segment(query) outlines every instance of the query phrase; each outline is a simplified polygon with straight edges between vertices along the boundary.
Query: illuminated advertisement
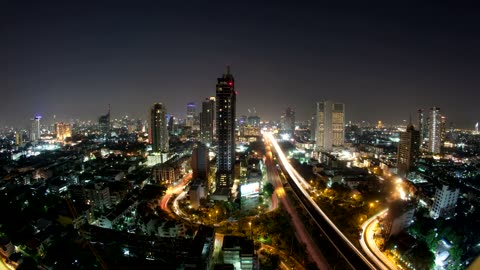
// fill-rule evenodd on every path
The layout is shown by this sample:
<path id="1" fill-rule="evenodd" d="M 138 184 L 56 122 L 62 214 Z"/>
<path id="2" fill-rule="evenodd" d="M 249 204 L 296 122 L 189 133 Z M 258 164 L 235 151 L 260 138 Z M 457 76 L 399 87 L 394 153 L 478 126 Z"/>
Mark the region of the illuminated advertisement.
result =
<path id="1" fill-rule="evenodd" d="M 260 183 L 258 182 L 252 182 L 254 183 L 250 183 L 242 185 L 240 189 L 241 193 L 241 196 L 248 196 L 252 195 L 257 194 L 260 192 Z"/>

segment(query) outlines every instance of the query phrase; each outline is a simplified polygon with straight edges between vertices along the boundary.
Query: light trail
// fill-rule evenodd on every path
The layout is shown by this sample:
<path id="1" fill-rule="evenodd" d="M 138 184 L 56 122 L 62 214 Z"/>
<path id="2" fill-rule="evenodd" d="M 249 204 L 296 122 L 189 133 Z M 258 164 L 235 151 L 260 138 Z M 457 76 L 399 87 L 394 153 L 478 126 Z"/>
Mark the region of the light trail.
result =
<path id="1" fill-rule="evenodd" d="M 361 247 L 370 259 L 375 262 L 376 265 L 382 269 L 388 270 L 389 269 L 398 269 L 378 248 L 374 240 L 373 235 L 374 235 L 373 230 L 375 222 L 378 222 L 377 217 L 384 215 L 389 209 L 384 209 L 370 218 L 362 224 L 362 228 L 363 232 L 361 236 L 360 243 Z"/>
<path id="2" fill-rule="evenodd" d="M 369 268 L 373 269 L 377 269 L 344 235 L 328 217 L 313 200 L 309 194 L 305 189 L 310 187 L 307 181 L 296 172 L 288 161 L 285 155 L 273 136 L 271 132 L 265 132 L 264 135 L 267 140 L 271 142 L 275 149 L 277 153 L 279 159 L 283 165 L 285 169 L 291 178 L 295 183 L 299 189 L 310 203 L 315 209 L 323 218 L 334 230 L 349 247 Z M 332 240 L 332 243 L 342 255 L 350 265 L 351 267 L 355 269 L 355 266 L 350 263 L 346 257 L 338 248 Z"/>

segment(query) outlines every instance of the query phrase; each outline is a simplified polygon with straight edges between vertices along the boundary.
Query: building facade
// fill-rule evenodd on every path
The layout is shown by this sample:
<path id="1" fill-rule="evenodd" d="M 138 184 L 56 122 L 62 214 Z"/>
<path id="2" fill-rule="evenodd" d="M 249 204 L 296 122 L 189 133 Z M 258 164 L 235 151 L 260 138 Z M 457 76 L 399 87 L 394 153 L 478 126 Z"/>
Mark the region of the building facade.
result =
<path id="1" fill-rule="evenodd" d="M 186 126 L 193 128 L 195 120 L 196 108 L 196 107 L 195 103 L 191 102 L 187 104 L 186 124 Z"/>
<path id="2" fill-rule="evenodd" d="M 152 145 L 152 151 L 156 153 L 160 152 L 164 153 L 168 152 L 169 148 L 169 139 L 167 125 L 167 116 L 166 108 L 163 104 L 159 103 L 155 103 L 152 108 L 150 112 L 150 137 Z"/>
<path id="3" fill-rule="evenodd" d="M 72 129 L 71 124 L 67 123 L 60 122 L 55 124 L 56 136 L 58 141 L 63 141 L 67 138 L 72 136 Z"/>
<path id="4" fill-rule="evenodd" d="M 429 134 L 428 143 L 428 152 L 432 153 L 433 154 L 438 154 L 441 152 L 442 136 L 442 117 L 440 113 L 440 108 L 436 107 L 434 107 L 430 109 L 429 116 L 429 123 L 428 136 Z"/>
<path id="5" fill-rule="evenodd" d="M 420 145 L 420 132 L 414 129 L 413 125 L 410 124 L 407 128 L 405 132 L 400 132 L 400 139 L 398 144 L 397 159 L 397 164 L 398 174 L 402 176 L 406 176 L 410 172 L 419 153 Z"/>
<path id="6" fill-rule="evenodd" d="M 335 103 L 328 101 L 317 102 L 315 109 L 316 113 L 314 118 L 316 122 L 315 133 L 316 151 L 331 151 L 334 146 L 341 146 L 344 144 L 345 132 L 345 108 L 344 104 L 340 103 Z"/>
<path id="7" fill-rule="evenodd" d="M 447 218 L 453 216 L 459 195 L 459 188 L 455 188 L 448 185 L 442 184 L 441 186 L 436 188 L 434 200 L 430 213 L 431 217 L 435 219 L 441 217 Z"/>
<path id="8" fill-rule="evenodd" d="M 37 115 L 32 120 L 32 125 L 30 135 L 30 140 L 33 142 L 40 140 L 41 130 L 41 128 L 40 121 L 42 117 Z"/>
<path id="9" fill-rule="evenodd" d="M 217 142 L 218 142 L 216 159 L 217 165 L 216 188 L 230 188 L 233 183 L 233 173 L 235 158 L 235 133 L 236 99 L 237 92 L 234 89 L 234 78 L 230 72 L 229 66 L 227 69 L 227 73 L 220 78 L 217 79 L 216 92 L 216 126 Z"/>
<path id="10" fill-rule="evenodd" d="M 200 141 L 208 146 L 212 145 L 214 138 L 215 115 L 215 97 L 210 97 L 205 100 L 202 104 L 202 111 L 200 114 Z"/>

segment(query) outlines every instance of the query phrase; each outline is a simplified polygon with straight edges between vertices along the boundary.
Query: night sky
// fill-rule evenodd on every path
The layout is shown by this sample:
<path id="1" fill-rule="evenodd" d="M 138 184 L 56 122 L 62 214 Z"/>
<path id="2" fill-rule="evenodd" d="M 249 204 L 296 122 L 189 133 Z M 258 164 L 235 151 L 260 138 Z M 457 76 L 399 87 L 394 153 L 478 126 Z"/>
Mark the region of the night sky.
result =
<path id="1" fill-rule="evenodd" d="M 34 3 L 13 0 L 0 4 L 0 125 L 26 125 L 33 114 L 42 114 L 48 121 L 54 113 L 59 120 L 80 119 L 95 119 L 111 105 L 114 118 L 123 115 L 146 118 L 148 109 L 155 101 L 166 104 L 168 111 L 180 117 L 185 117 L 187 102 L 196 101 L 198 112 L 205 97 L 214 95 L 216 80 L 229 64 L 236 80 L 237 100 L 237 115 L 247 114 L 247 108 L 255 109 L 263 119 L 277 120 L 288 105 L 294 107 L 299 120 L 305 120 L 312 114 L 314 101 L 325 99 L 346 103 L 346 121 L 381 121 L 398 124 L 419 108 L 440 107 L 449 121 L 460 127 L 472 127 L 480 118 L 480 18 L 480 9 L 437 6 L 370 7 L 366 6 L 332 7 L 310 4 L 296 5 L 294 0 L 282 5 L 273 1 L 261 3 L 254 1 L 167 1 L 181 3 L 167 5 L 151 1 L 138 4 L 143 1 L 30 1 Z"/>

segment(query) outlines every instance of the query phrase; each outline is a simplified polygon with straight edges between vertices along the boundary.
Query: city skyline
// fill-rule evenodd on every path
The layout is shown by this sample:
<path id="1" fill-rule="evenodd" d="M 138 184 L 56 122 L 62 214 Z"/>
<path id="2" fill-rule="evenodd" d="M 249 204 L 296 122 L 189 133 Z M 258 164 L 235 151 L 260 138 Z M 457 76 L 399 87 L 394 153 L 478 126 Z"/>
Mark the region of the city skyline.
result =
<path id="1" fill-rule="evenodd" d="M 37 114 L 47 117 L 55 115 L 61 120 L 76 119 L 96 119 L 111 104 L 113 117 L 127 114 L 136 118 L 148 119 L 148 107 L 154 102 L 164 102 L 175 116 L 184 117 L 186 104 L 192 101 L 197 104 L 214 92 L 215 76 L 229 64 L 236 75 L 238 94 L 238 115 L 247 114 L 248 109 L 255 108 L 262 119 L 278 121 L 285 107 L 295 108 L 297 120 L 307 120 L 311 116 L 315 102 L 330 98 L 346 104 L 346 121 L 399 123 L 420 108 L 441 107 L 449 123 L 471 128 L 479 121 L 480 110 L 476 104 L 480 94 L 475 91 L 480 82 L 475 75 L 480 55 L 476 49 L 479 43 L 475 30 L 479 20 L 473 10 L 447 7 L 388 7 L 372 9 L 356 8 L 342 9 L 319 5 L 296 7 L 259 3 L 255 9 L 239 4 L 233 8 L 212 4 L 194 4 L 182 6 L 154 4 L 108 5 L 45 3 L 28 5 L 10 2 L 3 11 L 10 15 L 4 17 L 0 33 L 7 37 L 0 54 L 6 65 L 0 75 L 0 88 L 6 102 L 0 110 L 0 125 L 28 124 L 28 119 Z M 225 21 L 214 14 L 228 12 L 231 19 Z"/>

